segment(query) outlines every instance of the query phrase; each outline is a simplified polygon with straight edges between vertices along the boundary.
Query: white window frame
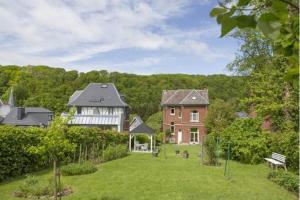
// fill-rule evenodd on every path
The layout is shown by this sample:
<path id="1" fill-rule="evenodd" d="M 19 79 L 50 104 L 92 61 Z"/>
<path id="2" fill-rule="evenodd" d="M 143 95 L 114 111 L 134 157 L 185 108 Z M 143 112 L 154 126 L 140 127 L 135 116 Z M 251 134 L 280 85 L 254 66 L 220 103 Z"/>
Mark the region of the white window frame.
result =
<path id="1" fill-rule="evenodd" d="M 190 122 L 199 122 L 199 112 L 194 110 L 194 112 L 193 110 L 190 114 Z"/>
<path id="2" fill-rule="evenodd" d="M 192 144 L 198 144 L 199 142 L 199 138 L 200 140 L 199 135 L 199 128 L 195 128 L 196 129 L 198 130 L 196 131 L 192 131 L 192 129 L 195 129 L 193 128 L 190 129 L 190 141 L 188 141 Z M 193 134 L 195 140 L 195 137 L 196 139 L 195 134 L 197 134 L 197 141 L 193 140 L 195 141 L 191 141 L 192 137 L 191 136 Z"/>
<path id="3" fill-rule="evenodd" d="M 180 109 L 178 116 L 178 118 L 182 118 L 182 111 Z"/>

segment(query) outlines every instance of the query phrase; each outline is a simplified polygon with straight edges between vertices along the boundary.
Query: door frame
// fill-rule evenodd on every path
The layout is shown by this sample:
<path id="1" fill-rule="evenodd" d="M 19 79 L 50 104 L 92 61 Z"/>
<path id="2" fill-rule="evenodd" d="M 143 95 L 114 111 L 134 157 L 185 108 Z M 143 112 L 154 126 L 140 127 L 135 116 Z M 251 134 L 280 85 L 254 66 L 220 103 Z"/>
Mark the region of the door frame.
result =
<path id="1" fill-rule="evenodd" d="M 183 140 L 183 133 L 182 133 L 182 129 L 180 129 L 180 131 L 177 132 L 177 144 L 181 144 Z M 180 138 L 180 141 L 179 141 L 179 138 Z M 180 137 L 179 137 L 180 136 Z"/>

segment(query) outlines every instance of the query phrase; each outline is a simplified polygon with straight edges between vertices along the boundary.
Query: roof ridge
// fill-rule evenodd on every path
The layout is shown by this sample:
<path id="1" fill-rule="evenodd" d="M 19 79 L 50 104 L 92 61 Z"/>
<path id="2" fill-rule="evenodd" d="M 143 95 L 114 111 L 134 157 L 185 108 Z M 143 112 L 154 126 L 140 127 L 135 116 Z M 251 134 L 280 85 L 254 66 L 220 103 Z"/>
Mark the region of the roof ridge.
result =
<path id="1" fill-rule="evenodd" d="M 194 89 L 188 93 L 179 103 L 180 104 L 194 91 Z"/>
<path id="2" fill-rule="evenodd" d="M 171 98 L 172 97 L 176 94 L 178 94 L 176 93 L 180 90 L 175 90 L 175 92 L 163 103 L 167 103 Z"/>
<path id="3" fill-rule="evenodd" d="M 199 91 L 196 90 L 196 91 L 206 103 L 208 103 L 208 99 L 207 99 L 204 97 L 203 96 L 200 92 L 199 94 Z M 199 90 L 202 91 L 207 91 L 205 90 Z"/>

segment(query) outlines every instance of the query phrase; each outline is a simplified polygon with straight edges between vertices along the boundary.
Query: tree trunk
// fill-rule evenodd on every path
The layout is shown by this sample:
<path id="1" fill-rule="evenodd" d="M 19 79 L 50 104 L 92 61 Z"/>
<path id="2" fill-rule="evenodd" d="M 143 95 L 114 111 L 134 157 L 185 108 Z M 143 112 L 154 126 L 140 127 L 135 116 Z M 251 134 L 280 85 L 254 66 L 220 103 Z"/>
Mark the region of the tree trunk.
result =
<path id="1" fill-rule="evenodd" d="M 53 160 L 53 164 L 54 178 L 54 199 L 57 200 L 57 160 L 55 159 Z"/>

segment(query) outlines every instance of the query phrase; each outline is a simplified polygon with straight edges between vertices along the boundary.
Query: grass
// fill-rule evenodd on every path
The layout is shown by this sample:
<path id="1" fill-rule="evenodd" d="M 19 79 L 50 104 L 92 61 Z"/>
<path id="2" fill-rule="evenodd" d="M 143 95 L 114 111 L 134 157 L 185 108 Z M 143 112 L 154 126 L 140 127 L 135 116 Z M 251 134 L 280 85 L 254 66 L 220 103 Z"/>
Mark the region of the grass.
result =
<path id="1" fill-rule="evenodd" d="M 247 165 L 231 161 L 229 165 L 229 178 L 224 178 L 224 161 L 220 167 L 213 167 L 201 165 L 197 155 L 199 151 L 199 146 L 183 146 L 179 147 L 181 151 L 187 149 L 190 153 L 190 159 L 184 159 L 175 155 L 175 147 L 170 145 L 167 148 L 167 158 L 165 160 L 163 150 L 157 159 L 150 154 L 146 154 L 136 153 L 124 158 L 99 165 L 96 173 L 86 175 L 67 177 L 62 177 L 63 185 L 70 185 L 75 193 L 63 198 L 66 200 L 200 200 L 241 200 L 290 200 L 297 199 L 296 195 L 289 192 L 267 179 L 267 174 L 270 169 L 265 165 Z M 11 193 L 16 190 L 24 180 L 22 177 L 14 180 L 0 184 L 0 199 L 10 200 L 21 199 L 12 197 Z M 33 174 L 41 179 L 46 181 L 51 174 L 50 170 Z"/>

